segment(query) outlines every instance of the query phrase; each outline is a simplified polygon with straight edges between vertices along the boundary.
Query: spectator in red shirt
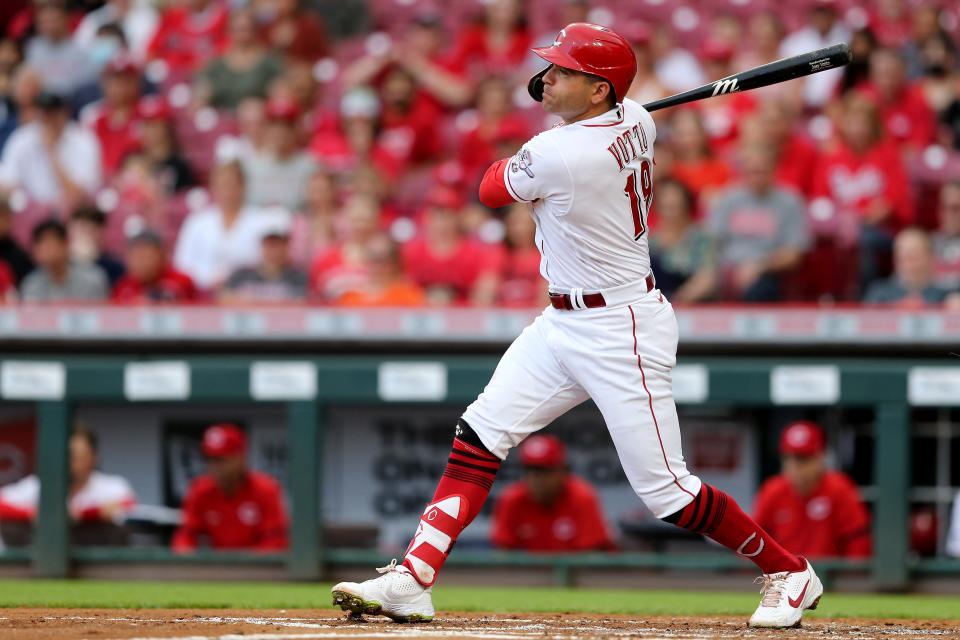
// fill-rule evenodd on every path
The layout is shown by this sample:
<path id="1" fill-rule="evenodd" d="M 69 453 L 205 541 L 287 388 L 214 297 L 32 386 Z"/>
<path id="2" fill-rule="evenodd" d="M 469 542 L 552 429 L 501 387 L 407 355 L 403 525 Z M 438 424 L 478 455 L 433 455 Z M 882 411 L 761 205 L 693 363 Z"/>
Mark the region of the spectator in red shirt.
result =
<path id="1" fill-rule="evenodd" d="M 227 3 L 220 0 L 186 0 L 182 2 L 170 4 L 163 10 L 158 27 L 148 47 L 147 55 L 150 60 L 159 59 L 167 63 L 169 70 L 178 77 L 185 77 L 202 66 L 223 50 L 226 44 L 229 13 Z"/>
<path id="2" fill-rule="evenodd" d="M 101 147 L 101 159 L 104 176 L 108 179 L 114 176 L 120 168 L 124 156 L 139 147 L 137 124 L 139 115 L 137 107 L 141 89 L 141 79 L 140 70 L 131 57 L 121 54 L 112 59 L 104 69 L 101 82 L 104 97 L 101 102 L 90 105 L 85 111 L 83 119 L 99 139 Z"/>
<path id="3" fill-rule="evenodd" d="M 892 49 L 879 48 L 873 52 L 870 59 L 870 70 L 869 79 L 863 89 L 878 104 L 880 115 L 888 136 L 903 147 L 912 151 L 920 151 L 933 142 L 936 135 L 936 115 L 927 103 L 922 87 L 917 84 L 910 83 L 907 78 L 905 61 L 900 53 Z"/>
<path id="4" fill-rule="evenodd" d="M 441 151 L 441 140 L 439 128 L 441 114 L 437 107 L 421 92 L 417 90 L 416 80 L 410 72 L 395 66 L 386 75 L 379 90 L 381 104 L 380 123 L 381 127 L 380 140 L 385 147 L 407 165 L 416 165 L 431 161 L 437 160 Z"/>
<path id="5" fill-rule="evenodd" d="M 458 159 L 464 174 L 464 184 L 477 185 L 487 167 L 500 158 L 512 156 L 519 148 L 500 153 L 498 147 L 501 141 L 507 139 L 517 139 L 522 142 L 530 138 L 529 128 L 524 118 L 516 113 L 512 103 L 511 87 L 502 77 L 490 76 L 481 82 L 477 91 L 475 118 L 462 133 Z"/>
<path id="6" fill-rule="evenodd" d="M 114 287 L 111 299 L 115 302 L 126 304 L 172 303 L 190 302 L 196 300 L 197 292 L 193 282 L 189 277 L 171 267 L 161 238 L 155 231 L 145 229 L 129 239 L 126 257 L 126 267 L 127 273 Z"/>
<path id="7" fill-rule="evenodd" d="M 430 12 L 418 14 L 407 27 L 399 41 L 393 42 L 381 53 L 369 53 L 359 59 L 344 71 L 344 83 L 349 87 L 378 85 L 392 69 L 399 68 L 410 75 L 417 86 L 419 97 L 426 100 L 437 110 L 464 106 L 469 100 L 473 92 L 473 86 L 464 77 L 461 63 L 451 60 L 443 50 L 445 42 L 441 16 Z"/>
<path id="8" fill-rule="evenodd" d="M 869 19 L 869 26 L 884 46 L 901 48 L 910 38 L 912 30 L 911 17 L 913 11 L 908 9 L 904 0 L 877 0 Z"/>
<path id="9" fill-rule="evenodd" d="M 286 550 L 288 542 L 288 521 L 281 488 L 273 478 L 266 474 L 250 470 L 245 460 L 247 443 L 244 433 L 234 424 L 214 424 L 204 432 L 202 450 L 208 461 L 209 474 L 196 478 L 191 485 L 183 504 L 183 520 L 172 541 L 172 546 L 175 552 L 189 552 L 198 548 L 204 539 L 212 549 L 243 549 L 263 551 Z"/>
<path id="10" fill-rule="evenodd" d="M 484 15 L 473 24 L 466 27 L 458 36 L 451 58 L 454 67 L 464 69 L 472 75 L 486 75 L 491 73 L 508 74 L 521 74 L 526 83 L 527 71 L 523 64 L 528 54 L 533 38 L 528 30 L 525 12 L 525 3 L 520 0 L 493 0 L 486 3 Z"/>
<path id="11" fill-rule="evenodd" d="M 440 305 L 465 302 L 470 300 L 475 285 L 480 275 L 491 266 L 488 252 L 477 243 L 466 237 L 461 228 L 460 216 L 462 203 L 456 192 L 446 187 L 438 187 L 429 194 L 421 222 L 421 234 L 405 245 L 403 254 L 405 270 L 412 280 L 425 289 L 430 303 Z"/>
<path id="12" fill-rule="evenodd" d="M 755 109 L 757 101 L 754 92 L 733 92 L 696 104 L 702 115 L 702 119 L 710 138 L 711 145 L 714 150 L 721 151 L 736 140 L 739 122 Z M 708 78 L 715 79 L 727 77 L 736 71 L 731 64 L 734 53 L 734 47 L 727 42 L 715 39 L 709 39 L 701 45 L 699 56 L 704 65 L 704 71 Z"/>
<path id="13" fill-rule="evenodd" d="M 780 445 L 783 467 L 782 473 L 764 482 L 757 496 L 754 517 L 761 526 L 791 551 L 811 559 L 826 557 L 865 558 L 871 555 L 870 519 L 857 488 L 847 476 L 841 472 L 827 469 L 825 458 L 825 437 L 819 426 L 810 422 L 796 422 L 786 427 L 781 436 Z"/>
<path id="14" fill-rule="evenodd" d="M 406 167 L 407 156 L 403 154 L 409 151 L 409 140 L 390 141 L 382 134 L 381 103 L 375 92 L 365 87 L 358 87 L 347 92 L 341 99 L 338 116 L 329 118 L 319 125 L 310 143 L 310 150 L 321 164 L 338 173 L 356 175 L 360 168 L 371 166 L 377 170 L 385 180 L 392 181 L 400 177 Z"/>
<path id="15" fill-rule="evenodd" d="M 8 265 L 0 259 L 0 305 L 10 302 L 16 301 L 16 282 L 14 274 Z"/>
<path id="16" fill-rule="evenodd" d="M 473 303 L 479 305 L 494 305 L 502 307 L 521 307 L 525 308 L 542 307 L 549 303 L 546 283 L 540 273 L 540 255 L 535 243 L 535 224 L 526 203 L 518 203 L 510 206 L 505 217 L 505 234 L 503 243 L 493 249 L 489 265 L 479 278 L 473 293 Z"/>
<path id="17" fill-rule="evenodd" d="M 362 289 L 366 285 L 369 277 L 367 261 L 368 245 L 381 231 L 381 212 L 380 203 L 372 196 L 365 194 L 353 194 L 345 204 L 338 236 L 338 242 L 324 250 L 315 253 L 310 270 L 310 279 L 311 289 L 320 299 L 332 301 L 339 299 L 345 292 Z"/>
<path id="18" fill-rule="evenodd" d="M 715 155 L 711 147 L 701 113 L 697 109 L 687 108 L 678 110 L 671 120 L 669 126 L 669 149 L 673 158 L 672 165 L 667 172 L 689 189 L 694 195 L 698 203 L 698 211 L 702 212 L 712 197 L 721 188 L 728 184 L 732 178 L 732 173 L 727 164 Z"/>
<path id="19" fill-rule="evenodd" d="M 532 435 L 520 447 L 520 458 L 524 471 L 523 480 L 505 489 L 498 498 L 494 508 L 491 539 L 496 547 L 536 552 L 558 552 L 612 550 L 615 546 L 608 532 L 601 505 L 594 490 L 587 482 L 571 473 L 566 462 L 565 447 L 556 437 L 548 435 Z"/>
<path id="20" fill-rule="evenodd" d="M 385 234 L 381 234 L 371 239 L 367 245 L 366 260 L 369 276 L 361 287 L 345 292 L 336 303 L 342 306 L 383 307 L 421 307 L 426 302 L 423 290 L 407 278 L 403 273 L 398 246 Z"/>
<path id="21" fill-rule="evenodd" d="M 301 0 L 266 0 L 258 4 L 258 18 L 266 20 L 259 26 L 264 41 L 275 50 L 284 54 L 289 58 L 306 63 L 314 63 L 327 53 L 327 39 L 324 24 L 316 14 L 303 8 Z"/>
<path id="22" fill-rule="evenodd" d="M 743 122 L 740 129 L 740 145 L 757 143 L 772 147 L 776 152 L 776 164 L 775 177 L 778 184 L 792 188 L 807 198 L 813 190 L 813 177 L 818 163 L 819 155 L 815 145 L 797 130 L 796 124 L 797 116 L 796 109 L 783 98 L 770 98 L 761 103 L 755 117 L 751 117 Z"/>
<path id="23" fill-rule="evenodd" d="M 884 274 L 884 265 L 889 262 L 893 236 L 896 230 L 912 223 L 913 215 L 908 179 L 897 145 L 885 137 L 876 105 L 867 97 L 855 92 L 846 97 L 839 115 L 838 136 L 828 144 L 817 166 L 813 182 L 814 201 L 810 210 L 820 212 L 820 217 L 831 217 L 836 220 L 838 237 L 852 244 L 858 243 L 860 254 L 860 279 L 862 288 Z"/>
<path id="24" fill-rule="evenodd" d="M 142 98 L 137 107 L 140 120 L 140 143 L 143 153 L 165 193 L 169 194 L 189 188 L 196 183 L 194 172 L 180 149 L 173 125 L 170 107 L 162 96 L 153 95 Z"/>

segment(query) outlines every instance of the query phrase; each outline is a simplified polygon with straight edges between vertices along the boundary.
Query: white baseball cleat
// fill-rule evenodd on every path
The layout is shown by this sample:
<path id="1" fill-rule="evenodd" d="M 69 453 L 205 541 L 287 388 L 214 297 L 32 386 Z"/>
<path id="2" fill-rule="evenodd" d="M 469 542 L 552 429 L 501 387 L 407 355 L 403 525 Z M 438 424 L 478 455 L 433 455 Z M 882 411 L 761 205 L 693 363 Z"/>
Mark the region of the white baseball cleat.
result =
<path id="1" fill-rule="evenodd" d="M 823 586 L 809 562 L 804 559 L 806 566 L 804 570 L 796 572 L 784 572 L 764 575 L 757 580 L 763 582 L 761 603 L 749 621 L 748 626 L 753 627 L 782 628 L 799 627 L 804 610 L 816 608 L 823 593 Z"/>
<path id="2" fill-rule="evenodd" d="M 397 622 L 431 622 L 435 613 L 432 603 L 431 589 L 423 587 L 403 565 L 398 566 L 395 558 L 388 566 L 376 569 L 382 576 L 361 583 L 341 582 L 332 588 L 333 604 L 355 616 L 364 614 L 383 615 Z"/>

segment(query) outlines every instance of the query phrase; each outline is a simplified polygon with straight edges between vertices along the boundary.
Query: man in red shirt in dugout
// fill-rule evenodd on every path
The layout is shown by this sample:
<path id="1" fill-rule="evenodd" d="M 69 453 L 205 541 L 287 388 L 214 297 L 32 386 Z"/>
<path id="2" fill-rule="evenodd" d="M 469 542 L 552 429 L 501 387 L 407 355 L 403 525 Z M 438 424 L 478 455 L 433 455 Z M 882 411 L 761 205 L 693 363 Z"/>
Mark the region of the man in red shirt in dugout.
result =
<path id="1" fill-rule="evenodd" d="M 175 552 L 191 552 L 204 543 L 215 550 L 240 549 L 263 551 L 286 550 L 288 543 L 288 520 L 283 501 L 282 489 L 271 476 L 249 469 L 246 462 L 246 436 L 235 424 L 214 424 L 203 433 L 202 450 L 208 461 L 208 474 L 196 478 L 191 485 L 183 504 L 183 520 L 171 543 Z"/>
<path id="2" fill-rule="evenodd" d="M 841 472 L 827 469 L 825 458 L 825 438 L 822 429 L 813 422 L 801 421 L 788 425 L 781 435 L 780 446 L 783 467 L 781 474 L 767 480 L 760 488 L 756 501 L 755 518 L 758 523 L 792 552 L 811 559 L 825 557 L 865 558 L 871 555 L 870 516 L 865 508 L 858 490 L 850 478 Z"/>
<path id="3" fill-rule="evenodd" d="M 520 457 L 524 470 L 524 479 L 506 489 L 500 496 L 494 508 L 492 528 L 492 542 L 496 547 L 537 552 L 554 552 L 611 550 L 615 548 L 607 530 L 601 506 L 594 490 L 586 481 L 570 473 L 567 465 L 564 445 L 553 435 L 533 435 L 520 446 Z"/>

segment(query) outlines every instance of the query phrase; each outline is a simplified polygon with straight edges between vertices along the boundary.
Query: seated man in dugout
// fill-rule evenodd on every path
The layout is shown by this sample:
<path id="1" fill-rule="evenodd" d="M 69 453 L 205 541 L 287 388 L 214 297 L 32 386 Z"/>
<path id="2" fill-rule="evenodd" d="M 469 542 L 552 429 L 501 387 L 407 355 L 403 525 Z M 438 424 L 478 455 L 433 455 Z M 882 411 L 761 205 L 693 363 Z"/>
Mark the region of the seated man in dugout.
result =
<path id="1" fill-rule="evenodd" d="M 69 439 L 69 468 L 70 472 L 67 507 L 71 524 L 71 543 L 81 545 L 122 545 L 127 543 L 127 532 L 123 525 L 126 516 L 135 504 L 135 495 L 128 481 L 120 476 L 99 472 L 98 442 L 95 434 L 79 425 Z M 37 475 L 31 474 L 18 481 L 0 488 L 0 520 L 4 542 L 14 547 L 31 544 L 33 525 L 37 517 L 41 483 Z"/>
<path id="2" fill-rule="evenodd" d="M 756 499 L 755 520 L 792 552 L 808 558 L 834 557 L 865 558 L 871 556 L 871 539 L 870 518 L 858 489 L 852 480 L 844 472 L 829 469 L 826 460 L 826 439 L 819 425 L 804 420 L 788 425 L 782 433 L 779 446 L 782 462 L 782 472 L 762 483 Z"/>
<path id="3" fill-rule="evenodd" d="M 202 452 L 207 459 L 208 473 L 195 479 L 189 489 L 183 504 L 183 520 L 171 543 L 175 552 L 191 552 L 202 546 L 223 550 L 281 551 L 287 549 L 289 525 L 280 485 L 269 475 L 249 469 L 246 459 L 247 439 L 239 427 L 232 424 L 214 424 L 205 431 L 202 442 Z"/>
<path id="4" fill-rule="evenodd" d="M 612 550 L 614 546 L 607 529 L 601 504 L 593 487 L 586 481 L 570 472 L 564 446 L 559 439 L 550 435 L 534 435 L 524 441 L 520 448 L 520 458 L 524 473 L 522 480 L 506 488 L 497 500 L 494 510 L 492 526 L 492 542 L 496 547 L 537 552 L 558 552 Z"/>

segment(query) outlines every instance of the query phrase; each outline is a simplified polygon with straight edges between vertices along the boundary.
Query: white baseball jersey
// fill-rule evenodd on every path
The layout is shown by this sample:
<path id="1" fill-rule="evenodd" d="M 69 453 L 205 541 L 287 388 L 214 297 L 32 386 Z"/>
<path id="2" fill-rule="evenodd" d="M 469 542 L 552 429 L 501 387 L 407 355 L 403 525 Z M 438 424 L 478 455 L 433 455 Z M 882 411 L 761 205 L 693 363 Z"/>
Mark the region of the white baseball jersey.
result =
<path id="1" fill-rule="evenodd" d="M 653 195 L 653 147 L 656 131 L 652 117 L 640 104 L 628 99 L 612 110 L 590 119 L 555 127 L 532 138 L 505 166 L 504 182 L 513 198 L 532 203 L 532 213 L 537 225 L 536 242 L 541 254 L 541 275 L 557 290 L 576 288 L 596 290 L 642 281 L 650 272 L 647 230 L 647 218 Z"/>
<path id="2" fill-rule="evenodd" d="M 517 338 L 503 356 L 487 387 L 462 415 L 489 451 L 502 459 L 525 438 L 590 397 L 602 413 L 632 488 L 658 518 L 675 513 L 693 500 L 702 483 L 689 471 L 683 459 L 679 422 L 673 398 L 671 372 L 676 362 L 678 330 L 672 306 L 658 290 L 648 291 L 645 281 L 650 272 L 646 222 L 652 198 L 654 124 L 647 110 L 628 99 L 623 104 L 595 118 L 558 127 L 535 136 L 505 165 L 504 182 L 511 197 L 530 202 L 537 227 L 536 240 L 542 254 L 541 271 L 554 290 L 573 295 L 573 290 L 602 290 L 606 304 L 602 307 L 561 310 L 549 307 Z"/>

